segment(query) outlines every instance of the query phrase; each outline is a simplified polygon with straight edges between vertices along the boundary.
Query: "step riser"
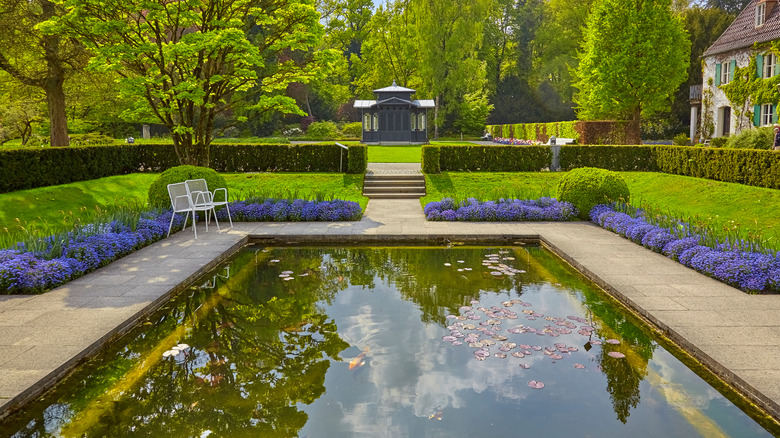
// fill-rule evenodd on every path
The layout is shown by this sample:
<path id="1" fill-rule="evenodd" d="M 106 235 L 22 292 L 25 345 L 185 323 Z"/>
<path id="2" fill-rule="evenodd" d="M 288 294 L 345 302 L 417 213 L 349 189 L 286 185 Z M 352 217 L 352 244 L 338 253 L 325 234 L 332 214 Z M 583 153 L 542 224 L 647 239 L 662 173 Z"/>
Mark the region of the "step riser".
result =
<path id="1" fill-rule="evenodd" d="M 369 196 L 370 199 L 418 199 L 425 195 L 418 195 L 398 194 L 378 194 Z"/>
<path id="2" fill-rule="evenodd" d="M 420 175 L 364 175 L 364 181 L 374 181 L 378 180 L 395 181 L 425 181 L 424 176 Z"/>
<path id="3" fill-rule="evenodd" d="M 424 182 L 412 181 L 386 181 L 364 181 L 364 188 L 373 187 L 425 187 Z"/>
<path id="4" fill-rule="evenodd" d="M 423 175 L 417 174 L 407 174 L 389 175 L 385 174 L 371 175 L 366 174 L 364 180 L 363 195 L 376 199 L 400 199 L 409 198 L 418 199 L 426 194 L 425 179 Z"/>

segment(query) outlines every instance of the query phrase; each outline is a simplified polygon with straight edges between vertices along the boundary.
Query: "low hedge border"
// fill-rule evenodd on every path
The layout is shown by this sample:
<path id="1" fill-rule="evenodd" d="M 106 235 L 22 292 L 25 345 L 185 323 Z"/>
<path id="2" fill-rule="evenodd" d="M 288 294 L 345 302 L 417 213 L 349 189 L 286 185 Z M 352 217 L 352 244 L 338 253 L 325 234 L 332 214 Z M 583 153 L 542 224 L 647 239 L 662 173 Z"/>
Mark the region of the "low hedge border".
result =
<path id="1" fill-rule="evenodd" d="M 616 171 L 636 171 L 657 172 L 729 182 L 767 188 L 780 189 L 780 153 L 774 151 L 749 149 L 723 149 L 700 147 L 653 145 L 619 146 L 567 145 L 560 148 L 560 164 L 562 171 L 583 167 L 593 167 Z M 504 171 L 538 171 L 550 167 L 552 154 L 549 146 L 497 146 L 423 146 L 423 170 L 427 173 L 437 173 L 443 171 L 499 172 Z M 439 164 L 434 163 L 436 154 L 427 148 L 439 148 Z"/>
<path id="2" fill-rule="evenodd" d="M 160 172 L 180 164 L 172 144 L 140 144 L 135 145 L 95 146 L 54 148 L 27 148 L 0 150 L 0 193 L 43 187 L 137 172 Z M 365 172 L 367 165 L 367 147 L 363 145 L 352 145 L 347 152 L 334 144 L 317 145 L 261 144 L 212 144 L 210 151 L 211 168 L 219 172 L 340 172 L 361 174 Z"/>

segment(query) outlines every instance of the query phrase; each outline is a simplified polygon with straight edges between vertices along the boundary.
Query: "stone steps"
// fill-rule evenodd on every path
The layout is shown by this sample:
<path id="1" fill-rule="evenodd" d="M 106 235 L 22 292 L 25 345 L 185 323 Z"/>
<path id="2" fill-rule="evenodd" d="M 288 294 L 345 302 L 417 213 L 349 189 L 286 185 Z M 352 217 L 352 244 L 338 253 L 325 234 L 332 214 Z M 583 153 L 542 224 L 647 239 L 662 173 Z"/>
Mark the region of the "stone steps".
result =
<path id="1" fill-rule="evenodd" d="M 364 180 L 363 195 L 375 199 L 392 199 L 413 198 L 418 199 L 426 194 L 425 180 L 423 174 L 366 174 Z"/>

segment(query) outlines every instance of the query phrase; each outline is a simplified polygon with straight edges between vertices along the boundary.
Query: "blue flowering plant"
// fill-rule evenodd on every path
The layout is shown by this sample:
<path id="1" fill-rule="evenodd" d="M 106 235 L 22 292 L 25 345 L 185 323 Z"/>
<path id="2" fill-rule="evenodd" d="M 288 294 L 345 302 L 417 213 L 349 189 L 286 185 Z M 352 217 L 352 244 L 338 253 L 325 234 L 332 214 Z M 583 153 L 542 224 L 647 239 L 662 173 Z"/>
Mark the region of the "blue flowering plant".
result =
<path id="1" fill-rule="evenodd" d="M 121 218 L 75 227 L 70 231 L 17 242 L 8 248 L 0 250 L 0 294 L 27 294 L 44 292 L 83 275 L 165 237 L 167 233 L 172 214 L 170 210 L 152 210 L 125 215 Z M 361 219 L 362 211 L 358 203 L 351 201 L 333 200 L 329 201 L 285 200 L 267 200 L 260 202 L 238 201 L 229 203 L 233 221 L 352 221 Z M 173 229 L 180 230 L 185 226 L 183 213 L 174 216 Z M 227 220 L 227 209 L 217 211 L 218 220 Z"/>
<path id="2" fill-rule="evenodd" d="M 697 271 L 750 293 L 780 293 L 780 252 L 759 245 L 754 242 L 736 237 L 719 237 L 705 229 L 682 221 L 665 218 L 659 220 L 641 209 L 612 205 L 601 204 L 594 207 L 590 212 L 591 221 L 606 229 L 614 232 L 656 252 L 663 254 Z M 657 220 L 663 224 L 654 224 Z"/>
<path id="3" fill-rule="evenodd" d="M 424 211 L 427 220 L 436 221 L 501 221 L 505 222 L 516 221 L 563 221 L 576 220 L 578 212 L 574 206 L 566 202 L 560 202 L 552 198 L 544 197 L 536 200 L 502 199 L 495 201 L 479 201 L 474 198 L 469 198 L 463 201 L 456 201 L 451 198 L 445 198 L 440 201 L 430 202 L 425 206 Z"/>

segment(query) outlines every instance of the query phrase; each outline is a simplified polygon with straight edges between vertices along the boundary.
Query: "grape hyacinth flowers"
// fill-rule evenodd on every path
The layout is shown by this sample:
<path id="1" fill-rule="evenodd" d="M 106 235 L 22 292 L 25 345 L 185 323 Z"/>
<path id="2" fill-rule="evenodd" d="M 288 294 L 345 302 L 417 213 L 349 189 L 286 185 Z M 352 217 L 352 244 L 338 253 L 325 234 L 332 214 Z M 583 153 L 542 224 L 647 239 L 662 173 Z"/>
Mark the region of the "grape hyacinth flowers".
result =
<path id="1" fill-rule="evenodd" d="M 575 220 L 578 213 L 576 208 L 568 202 L 560 202 L 550 197 L 544 197 L 536 200 L 502 199 L 495 201 L 488 201 L 480 202 L 472 197 L 462 202 L 456 202 L 449 198 L 445 198 L 440 201 L 428 203 L 423 210 L 427 220 L 436 221 L 499 221 L 503 222 L 518 221 L 562 221 Z"/>
<path id="2" fill-rule="evenodd" d="M 170 210 L 160 213 L 143 213 L 133 229 L 130 225 L 115 221 L 100 225 L 89 224 L 65 235 L 46 237 L 38 248 L 28 248 L 21 242 L 9 249 L 0 250 L 0 294 L 27 294 L 44 292 L 68 282 L 165 237 L 172 214 Z M 358 203 L 351 201 L 309 201 L 299 200 L 267 200 L 261 203 L 231 202 L 229 206 L 234 221 L 346 221 L 359 220 L 363 213 Z M 184 214 L 174 216 L 174 229 L 181 229 L 184 225 Z M 227 209 L 217 211 L 218 220 L 227 220 Z"/>
<path id="3" fill-rule="evenodd" d="M 780 254 L 772 251 L 762 252 L 747 250 L 738 242 L 721 242 L 711 246 L 704 246 L 704 237 L 691 231 L 687 224 L 681 223 L 673 230 L 650 224 L 640 214 L 636 217 L 617 211 L 613 205 L 597 205 L 590 212 L 591 221 L 606 229 L 632 240 L 654 251 L 665 255 L 697 271 L 748 292 L 780 292 Z"/>

